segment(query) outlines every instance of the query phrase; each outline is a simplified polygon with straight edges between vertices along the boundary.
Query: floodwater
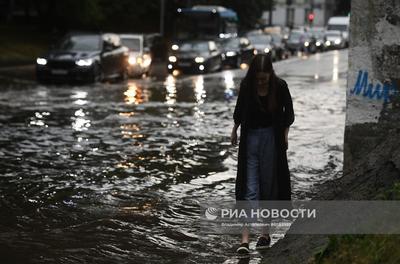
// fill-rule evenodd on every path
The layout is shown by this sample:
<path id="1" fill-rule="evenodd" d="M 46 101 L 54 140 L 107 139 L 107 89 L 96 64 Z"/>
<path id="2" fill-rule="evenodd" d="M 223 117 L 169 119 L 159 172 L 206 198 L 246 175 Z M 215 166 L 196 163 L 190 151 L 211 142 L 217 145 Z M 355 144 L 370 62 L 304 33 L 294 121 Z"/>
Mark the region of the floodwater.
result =
<path id="1" fill-rule="evenodd" d="M 234 199 L 234 188 L 237 158 L 237 147 L 231 147 L 229 138 L 233 122 L 232 117 L 238 85 L 245 72 L 237 70 L 214 74 L 175 78 L 171 76 L 164 80 L 131 80 L 122 84 L 98 84 L 90 86 L 46 86 L 34 84 L 0 84 L 0 252 L 3 263 L 237 263 L 233 252 L 239 241 L 240 235 L 219 235 L 199 236 L 198 231 L 199 203 L 221 199 Z M 342 169 L 347 61 L 347 50 L 315 55 L 309 58 L 298 58 L 276 63 L 276 72 L 288 82 L 293 99 L 296 119 L 290 130 L 288 156 L 293 185 L 294 198 L 307 199 L 313 196 L 313 185 L 341 176 Z M 254 264 L 261 259 L 252 259 Z"/>

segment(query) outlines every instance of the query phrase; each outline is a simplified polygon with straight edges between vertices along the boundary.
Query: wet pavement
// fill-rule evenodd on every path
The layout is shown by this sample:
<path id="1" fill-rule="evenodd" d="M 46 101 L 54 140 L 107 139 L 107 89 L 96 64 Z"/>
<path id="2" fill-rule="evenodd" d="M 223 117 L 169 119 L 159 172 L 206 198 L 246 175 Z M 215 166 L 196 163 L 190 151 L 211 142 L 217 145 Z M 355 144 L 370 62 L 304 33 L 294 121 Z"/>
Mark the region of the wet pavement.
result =
<path id="1" fill-rule="evenodd" d="M 234 198 L 234 186 L 236 173 L 237 147 L 231 147 L 229 138 L 233 123 L 232 114 L 236 101 L 237 87 L 245 72 L 240 70 L 227 70 L 220 73 L 175 78 L 171 76 L 161 81 L 146 79 L 117 84 L 98 84 L 87 86 L 46 86 L 29 83 L 0 84 L 0 252 L 4 261 L 12 263 L 237 263 L 234 252 L 241 236 L 225 235 L 198 236 L 199 204 L 205 201 Z M 347 49 L 287 60 L 275 64 L 277 74 L 287 81 L 293 98 L 296 119 L 289 133 L 288 159 L 293 183 L 294 198 L 309 199 L 313 194 L 314 185 L 342 175 L 347 59 Z M 258 256 L 250 263 L 258 263 L 263 256 Z"/>

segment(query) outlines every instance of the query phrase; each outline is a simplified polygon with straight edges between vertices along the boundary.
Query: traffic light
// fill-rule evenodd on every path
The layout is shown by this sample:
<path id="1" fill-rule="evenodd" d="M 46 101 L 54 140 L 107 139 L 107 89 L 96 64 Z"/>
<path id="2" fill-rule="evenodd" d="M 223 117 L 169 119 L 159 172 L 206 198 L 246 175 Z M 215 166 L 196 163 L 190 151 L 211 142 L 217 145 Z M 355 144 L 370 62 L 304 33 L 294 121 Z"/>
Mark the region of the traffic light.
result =
<path id="1" fill-rule="evenodd" d="M 308 14 L 308 19 L 310 23 L 312 23 L 315 17 L 315 14 L 312 12 Z"/>

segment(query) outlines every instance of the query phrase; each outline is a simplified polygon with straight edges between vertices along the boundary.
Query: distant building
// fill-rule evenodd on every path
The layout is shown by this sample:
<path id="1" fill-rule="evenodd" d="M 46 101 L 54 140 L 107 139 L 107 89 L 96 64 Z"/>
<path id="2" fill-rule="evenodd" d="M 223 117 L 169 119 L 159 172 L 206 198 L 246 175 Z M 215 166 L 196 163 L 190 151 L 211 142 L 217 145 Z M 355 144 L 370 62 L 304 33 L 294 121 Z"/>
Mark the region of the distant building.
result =
<path id="1" fill-rule="evenodd" d="M 325 26 L 329 18 L 332 16 L 335 9 L 335 0 L 274 0 L 274 7 L 272 13 L 272 25 L 278 25 L 292 27 L 306 26 L 311 24 L 314 26 L 320 27 Z M 262 17 L 263 23 L 267 26 L 269 23 L 269 19 L 270 11 L 264 11 Z M 313 19 L 310 23 L 310 18 Z"/>
<path id="2" fill-rule="evenodd" d="M 37 10 L 36 10 L 35 6 L 31 0 L 20 1 L 16 0 L 0 0 L 0 22 L 9 22 L 15 20 L 19 20 L 24 19 L 24 21 L 27 21 L 27 19 L 38 16 Z"/>

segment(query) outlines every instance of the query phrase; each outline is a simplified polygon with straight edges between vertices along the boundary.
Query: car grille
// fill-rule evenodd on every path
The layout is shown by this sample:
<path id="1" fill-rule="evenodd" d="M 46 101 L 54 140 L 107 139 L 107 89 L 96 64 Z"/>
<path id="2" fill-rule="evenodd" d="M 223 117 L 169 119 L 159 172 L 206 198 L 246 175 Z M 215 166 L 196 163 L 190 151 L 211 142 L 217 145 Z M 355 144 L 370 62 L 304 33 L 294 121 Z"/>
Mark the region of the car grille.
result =
<path id="1" fill-rule="evenodd" d="M 59 61 L 53 60 L 48 62 L 48 66 L 53 69 L 70 69 L 75 67 L 75 61 Z"/>
<path id="2" fill-rule="evenodd" d="M 194 61 L 194 58 L 179 58 L 178 56 L 178 62 L 191 63 L 195 62 Z"/>

